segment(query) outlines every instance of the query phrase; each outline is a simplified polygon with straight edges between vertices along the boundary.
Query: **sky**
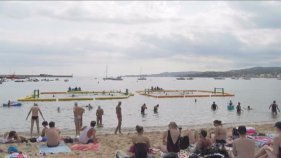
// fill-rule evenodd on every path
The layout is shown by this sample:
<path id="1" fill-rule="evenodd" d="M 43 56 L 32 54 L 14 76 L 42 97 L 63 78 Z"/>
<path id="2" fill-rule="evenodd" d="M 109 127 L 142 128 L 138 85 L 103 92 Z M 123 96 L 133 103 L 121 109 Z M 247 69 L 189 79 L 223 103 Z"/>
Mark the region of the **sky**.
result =
<path id="1" fill-rule="evenodd" d="M 109 76 L 132 74 L 146 74 L 166 72 L 189 71 L 221 71 L 259 66 L 281 66 L 281 2 L 271 1 L 230 2 L 226 1 L 202 1 L 198 2 L 186 1 L 175 2 L 162 1 L 136 1 L 132 2 L 124 1 L 103 2 L 93 1 L 71 1 L 15 2 L 1 1 L 0 6 L 0 74 L 38 74 L 42 73 L 55 74 L 73 74 L 77 76 L 105 76 L 106 66 L 107 64 Z"/>

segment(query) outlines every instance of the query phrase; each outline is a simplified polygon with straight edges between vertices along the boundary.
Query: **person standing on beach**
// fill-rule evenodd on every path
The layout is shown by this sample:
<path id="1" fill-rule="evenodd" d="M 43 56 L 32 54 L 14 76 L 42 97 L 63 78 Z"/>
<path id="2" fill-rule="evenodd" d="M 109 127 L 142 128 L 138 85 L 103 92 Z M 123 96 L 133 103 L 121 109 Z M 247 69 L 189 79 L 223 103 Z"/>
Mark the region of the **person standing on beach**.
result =
<path id="1" fill-rule="evenodd" d="M 32 113 L 31 118 L 31 126 L 30 133 L 32 137 L 33 132 L 34 122 L 36 122 L 38 136 L 39 134 L 39 117 L 38 113 L 40 113 L 40 114 L 44 121 L 45 121 L 45 120 L 41 111 L 39 107 L 38 108 L 38 104 L 34 103 L 34 105 L 30 110 L 26 118 L 26 121 L 31 113 Z"/>
<path id="2" fill-rule="evenodd" d="M 73 109 L 74 115 L 74 121 L 75 125 L 76 135 L 77 137 L 80 133 L 80 129 L 82 128 L 83 122 L 82 124 L 83 120 L 83 114 L 85 111 L 86 110 L 81 107 L 80 108 L 76 102 L 75 105 Z"/>
<path id="3" fill-rule="evenodd" d="M 146 104 L 143 104 L 141 108 L 141 114 L 144 115 L 145 113 L 145 111 L 147 108 Z"/>
<path id="4" fill-rule="evenodd" d="M 118 130 L 121 135 L 121 130 L 122 118 L 121 103 L 122 105 L 121 101 L 119 101 L 117 106 L 116 107 L 116 113 L 118 121 L 118 124 L 115 131 L 115 133 L 116 135 Z"/>
<path id="5" fill-rule="evenodd" d="M 97 125 L 100 126 L 102 125 L 102 116 L 104 115 L 104 111 L 103 110 L 99 105 L 98 108 L 96 111 L 97 121 Z"/>
<path id="6" fill-rule="evenodd" d="M 276 103 L 275 99 L 273 102 L 269 107 L 269 109 L 273 110 L 272 111 L 272 114 L 275 115 L 277 115 L 277 109 L 279 113 L 280 111 L 280 110 L 277 104 Z"/>

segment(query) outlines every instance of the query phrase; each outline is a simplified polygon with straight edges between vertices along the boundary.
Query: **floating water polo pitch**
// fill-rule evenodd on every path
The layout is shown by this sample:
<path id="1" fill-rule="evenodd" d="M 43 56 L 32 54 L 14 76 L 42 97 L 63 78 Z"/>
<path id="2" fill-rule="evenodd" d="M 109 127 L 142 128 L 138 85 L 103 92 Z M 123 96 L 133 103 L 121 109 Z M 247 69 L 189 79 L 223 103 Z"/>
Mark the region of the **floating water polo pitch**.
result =
<path id="1" fill-rule="evenodd" d="M 34 90 L 33 94 L 29 96 L 27 96 L 23 98 L 18 99 L 18 101 L 23 102 L 46 102 L 65 101 L 80 101 L 99 100 L 105 100 L 122 99 L 126 99 L 132 96 L 134 96 L 134 94 L 130 93 L 129 92 L 127 88 L 125 92 L 117 91 L 78 91 L 58 92 L 41 92 L 40 94 L 39 90 Z"/>
<path id="2" fill-rule="evenodd" d="M 224 88 L 214 88 L 214 90 L 213 91 L 203 90 L 153 90 L 155 91 L 151 90 L 137 91 L 138 94 L 145 96 L 157 98 L 185 98 L 208 97 L 231 97 L 235 96 L 234 94 L 230 93 L 224 91 Z"/>

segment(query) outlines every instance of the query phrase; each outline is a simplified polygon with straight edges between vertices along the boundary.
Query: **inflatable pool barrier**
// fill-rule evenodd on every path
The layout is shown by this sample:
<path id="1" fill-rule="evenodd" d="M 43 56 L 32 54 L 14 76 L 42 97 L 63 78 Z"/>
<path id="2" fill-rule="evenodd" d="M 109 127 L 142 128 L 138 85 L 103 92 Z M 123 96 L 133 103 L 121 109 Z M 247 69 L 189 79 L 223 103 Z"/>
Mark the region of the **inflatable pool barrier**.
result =
<path id="1" fill-rule="evenodd" d="M 127 99 L 132 96 L 134 96 L 134 94 L 128 92 L 128 90 L 125 91 L 127 92 L 115 91 L 80 91 L 60 92 L 43 92 L 39 93 L 39 90 L 35 90 L 33 95 L 18 99 L 18 101 L 23 102 L 46 102 L 65 101 L 83 101 L 100 100 L 104 100 L 123 99 Z"/>
<path id="2" fill-rule="evenodd" d="M 145 96 L 157 98 L 191 98 L 208 97 L 231 97 L 236 96 L 233 94 L 224 92 L 224 88 L 222 92 L 203 90 L 166 90 L 148 91 L 149 90 L 141 91 L 137 91 L 138 94 Z"/>

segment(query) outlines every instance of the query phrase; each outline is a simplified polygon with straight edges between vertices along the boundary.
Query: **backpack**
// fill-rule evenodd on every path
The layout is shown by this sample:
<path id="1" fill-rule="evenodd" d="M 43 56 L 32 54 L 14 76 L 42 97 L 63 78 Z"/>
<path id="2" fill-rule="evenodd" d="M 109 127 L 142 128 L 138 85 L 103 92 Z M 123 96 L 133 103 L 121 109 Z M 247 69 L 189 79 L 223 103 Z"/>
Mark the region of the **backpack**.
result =
<path id="1" fill-rule="evenodd" d="M 188 148 L 190 144 L 189 141 L 189 137 L 187 136 L 183 136 L 185 137 L 180 137 L 180 149 L 182 149 L 183 150 Z"/>

